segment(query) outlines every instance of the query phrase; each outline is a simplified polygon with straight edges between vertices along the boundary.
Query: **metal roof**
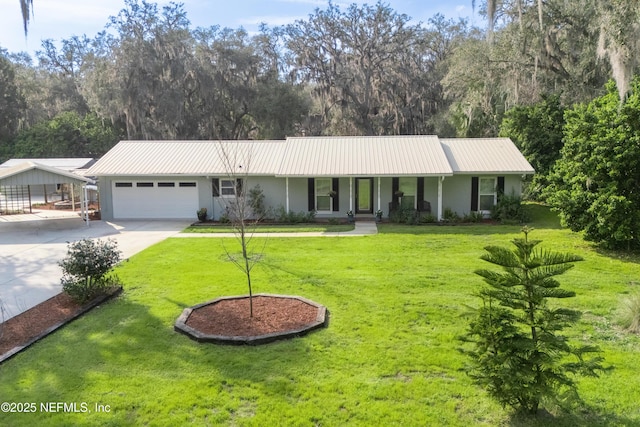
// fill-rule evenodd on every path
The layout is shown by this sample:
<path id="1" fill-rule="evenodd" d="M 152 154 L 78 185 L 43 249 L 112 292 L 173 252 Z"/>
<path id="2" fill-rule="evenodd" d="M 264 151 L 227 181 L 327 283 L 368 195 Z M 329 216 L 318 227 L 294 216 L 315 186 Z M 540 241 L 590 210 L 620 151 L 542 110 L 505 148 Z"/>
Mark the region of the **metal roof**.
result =
<path id="1" fill-rule="evenodd" d="M 278 169 L 284 152 L 285 141 L 121 141 L 85 173 L 89 176 L 142 175 L 224 175 L 241 173 L 251 175 L 274 175 Z"/>
<path id="2" fill-rule="evenodd" d="M 341 136 L 337 137 L 302 137 L 288 138 L 285 154 L 277 174 L 279 176 L 406 176 L 451 175 L 452 171 L 437 136 Z"/>
<path id="3" fill-rule="evenodd" d="M 81 183 L 92 182 L 92 180 L 64 170 L 44 165 L 29 161 L 26 161 L 17 165 L 0 169 L 0 185 L 28 185 L 70 183 Z"/>
<path id="4" fill-rule="evenodd" d="M 293 137 L 283 141 L 121 141 L 86 172 L 86 176 L 137 176 L 184 175 L 197 176 L 239 174 L 286 177 L 393 176 L 440 176 L 477 173 L 530 174 L 535 171 L 509 138 L 498 138 L 440 139 L 436 136 L 341 136 L 337 137 Z"/>
<path id="5" fill-rule="evenodd" d="M 448 139 L 439 139 L 454 173 L 465 174 L 480 173 L 493 173 L 497 172 L 509 174 L 531 174 L 535 172 L 533 168 L 509 138 L 464 138 Z"/>
<path id="6" fill-rule="evenodd" d="M 96 160 L 92 158 L 28 158 L 26 159 L 10 159 L 0 165 L 0 169 L 11 167 L 27 162 L 31 162 L 46 166 L 58 168 L 69 172 L 80 169 L 85 169 L 91 166 Z"/>

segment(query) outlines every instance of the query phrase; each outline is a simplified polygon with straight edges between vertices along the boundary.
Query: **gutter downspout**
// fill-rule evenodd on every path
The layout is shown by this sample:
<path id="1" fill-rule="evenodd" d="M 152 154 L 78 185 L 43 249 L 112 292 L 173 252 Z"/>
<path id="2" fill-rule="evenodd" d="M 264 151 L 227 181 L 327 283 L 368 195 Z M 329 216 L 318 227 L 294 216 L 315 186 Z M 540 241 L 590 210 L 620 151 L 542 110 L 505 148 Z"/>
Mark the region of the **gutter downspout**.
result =
<path id="1" fill-rule="evenodd" d="M 381 178 L 379 175 L 378 180 L 377 190 L 378 208 L 376 209 L 381 210 Z"/>
<path id="2" fill-rule="evenodd" d="M 289 191 L 289 177 L 285 177 L 286 197 L 286 212 L 289 213 L 290 211 Z"/>
<path id="3" fill-rule="evenodd" d="M 438 200 L 437 215 L 437 219 L 438 221 L 442 221 L 443 208 L 442 207 L 442 184 L 445 178 L 445 176 L 441 176 L 438 180 Z"/>
<path id="4" fill-rule="evenodd" d="M 349 177 L 350 196 L 349 199 L 349 210 L 352 211 L 353 211 L 353 177 Z"/>

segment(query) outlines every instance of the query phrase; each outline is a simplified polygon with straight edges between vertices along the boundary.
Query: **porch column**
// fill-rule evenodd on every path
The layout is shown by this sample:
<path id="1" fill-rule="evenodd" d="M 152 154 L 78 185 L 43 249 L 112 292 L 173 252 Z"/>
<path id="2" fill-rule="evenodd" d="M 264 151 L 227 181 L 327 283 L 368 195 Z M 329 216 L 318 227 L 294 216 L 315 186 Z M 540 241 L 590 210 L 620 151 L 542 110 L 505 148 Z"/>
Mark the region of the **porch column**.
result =
<path id="1" fill-rule="evenodd" d="M 381 177 L 378 177 L 377 193 L 378 205 L 378 210 L 381 210 Z"/>
<path id="2" fill-rule="evenodd" d="M 442 176 L 438 178 L 438 198 L 437 217 L 438 221 L 442 221 L 442 215 L 443 211 L 442 206 L 442 183 L 446 177 Z"/>
<path id="3" fill-rule="evenodd" d="M 353 177 L 350 177 L 349 180 L 350 193 L 349 200 L 349 210 L 353 211 Z"/>
<path id="4" fill-rule="evenodd" d="M 289 177 L 287 177 L 285 178 L 286 196 L 286 212 L 288 213 L 290 212 L 289 195 Z"/>

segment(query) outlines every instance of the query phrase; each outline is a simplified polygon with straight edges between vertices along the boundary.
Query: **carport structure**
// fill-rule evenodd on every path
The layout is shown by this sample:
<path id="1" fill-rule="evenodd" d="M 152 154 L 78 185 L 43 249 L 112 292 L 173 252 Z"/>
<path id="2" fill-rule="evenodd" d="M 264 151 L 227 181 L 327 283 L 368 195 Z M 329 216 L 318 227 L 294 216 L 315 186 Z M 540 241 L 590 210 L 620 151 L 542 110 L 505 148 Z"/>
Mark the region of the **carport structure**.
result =
<path id="1" fill-rule="evenodd" d="M 78 185 L 84 190 L 80 192 L 80 199 L 81 217 L 88 222 L 87 196 L 87 190 L 86 185 L 93 182 L 91 179 L 69 172 L 56 168 L 29 161 L 4 169 L 0 169 L 0 215 L 4 213 L 10 213 L 17 210 L 24 211 L 28 206 L 28 212 L 32 213 L 31 207 L 32 203 L 31 198 L 31 187 L 38 185 L 69 184 L 71 186 Z M 76 204 L 72 199 L 72 207 Z"/>

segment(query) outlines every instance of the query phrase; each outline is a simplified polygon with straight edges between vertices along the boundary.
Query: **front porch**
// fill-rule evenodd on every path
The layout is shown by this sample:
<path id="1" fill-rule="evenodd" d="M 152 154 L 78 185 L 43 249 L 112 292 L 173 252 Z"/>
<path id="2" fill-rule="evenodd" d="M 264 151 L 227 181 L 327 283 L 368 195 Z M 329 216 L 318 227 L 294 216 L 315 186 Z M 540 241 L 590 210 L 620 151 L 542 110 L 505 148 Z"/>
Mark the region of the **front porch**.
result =
<path id="1" fill-rule="evenodd" d="M 369 218 L 374 219 L 379 213 L 386 218 L 392 211 L 400 209 L 412 209 L 420 213 L 429 213 L 441 221 L 443 213 L 443 193 L 442 184 L 445 176 L 395 177 L 386 176 L 370 177 L 350 176 L 352 177 L 311 177 L 307 178 L 285 177 L 285 208 L 287 212 L 308 211 L 315 211 L 317 219 L 343 218 L 350 212 L 359 220 Z M 304 198 L 304 187 L 306 187 L 306 201 Z"/>

